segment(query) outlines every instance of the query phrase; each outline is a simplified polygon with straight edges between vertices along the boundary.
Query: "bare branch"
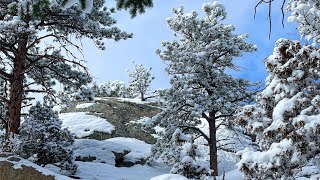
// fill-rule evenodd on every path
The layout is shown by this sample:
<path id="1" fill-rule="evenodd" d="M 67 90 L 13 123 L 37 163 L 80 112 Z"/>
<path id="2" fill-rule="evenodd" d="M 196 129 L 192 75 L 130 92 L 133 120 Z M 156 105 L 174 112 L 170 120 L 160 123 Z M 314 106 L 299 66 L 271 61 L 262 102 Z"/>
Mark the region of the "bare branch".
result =
<path id="1" fill-rule="evenodd" d="M 268 5 L 268 10 L 269 26 L 269 39 L 271 38 L 272 24 L 272 15 L 271 17 L 272 13 L 271 11 L 272 9 L 272 2 L 275 0 L 261 0 L 255 5 L 254 10 L 254 19 L 256 16 L 257 7 L 261 5 L 263 3 L 269 4 Z M 285 3 L 288 1 L 286 0 L 282 0 L 281 10 L 282 16 L 282 25 L 284 29 L 284 17 L 285 19 L 284 10 Z"/>
<path id="2" fill-rule="evenodd" d="M 42 90 L 32 89 L 28 89 L 23 91 L 26 93 L 48 93 L 47 90 Z"/>
<path id="3" fill-rule="evenodd" d="M 0 77 L 5 80 L 10 80 L 12 77 L 12 75 L 7 73 L 4 71 L 0 69 Z"/>
<path id="4" fill-rule="evenodd" d="M 227 152 L 236 153 L 236 151 L 234 150 L 221 147 L 218 147 L 218 150 L 222 150 Z"/>
<path id="5" fill-rule="evenodd" d="M 202 113 L 202 118 L 204 118 L 209 122 L 210 122 L 210 118 L 204 113 Z"/>

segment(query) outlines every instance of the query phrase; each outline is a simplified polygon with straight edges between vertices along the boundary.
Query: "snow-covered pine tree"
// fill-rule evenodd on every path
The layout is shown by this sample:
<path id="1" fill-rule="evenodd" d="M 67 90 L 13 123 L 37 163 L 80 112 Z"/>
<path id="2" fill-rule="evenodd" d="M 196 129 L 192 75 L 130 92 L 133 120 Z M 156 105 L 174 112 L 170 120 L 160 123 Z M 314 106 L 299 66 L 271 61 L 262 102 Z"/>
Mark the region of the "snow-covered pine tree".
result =
<path id="1" fill-rule="evenodd" d="M 195 163 L 194 159 L 189 156 L 184 156 L 181 161 L 180 161 L 174 165 L 170 172 L 170 173 L 175 174 L 179 174 L 191 179 L 204 179 L 211 175 L 210 171 L 212 171 L 209 168 L 203 165 L 200 165 Z"/>
<path id="2" fill-rule="evenodd" d="M 291 16 L 288 17 L 288 21 L 291 22 L 297 22 L 299 26 L 298 27 L 299 32 L 301 36 L 303 36 L 308 40 L 313 40 L 313 44 L 319 44 L 320 42 L 320 1 L 318 0 L 290 0 L 290 1 L 286 7 L 287 11 L 291 12 Z"/>
<path id="3" fill-rule="evenodd" d="M 74 140 L 72 136 L 69 131 L 65 129 L 61 129 L 61 124 L 63 123 L 59 119 L 57 114 L 49 107 L 45 105 L 42 105 L 38 102 L 36 105 L 31 107 L 29 113 L 28 117 L 24 120 L 21 126 L 19 137 L 19 142 L 15 150 L 17 154 L 24 158 L 28 159 L 40 165 L 44 165 L 51 164 L 55 165 L 65 171 L 69 171 L 71 173 L 75 173 L 78 167 L 74 164 L 73 157 L 73 152 L 72 147 Z"/>
<path id="4" fill-rule="evenodd" d="M 210 168 L 214 171 L 213 176 L 218 176 L 218 166 L 217 151 L 223 146 L 217 147 L 217 139 L 216 135 L 217 129 L 227 125 L 234 118 L 234 114 L 237 108 L 245 102 L 251 100 L 254 93 L 248 90 L 252 84 L 248 80 L 234 78 L 226 73 L 226 69 L 233 69 L 237 70 L 237 66 L 234 62 L 234 57 L 240 57 L 243 52 L 251 52 L 256 50 L 255 46 L 245 41 L 248 36 L 247 34 L 238 35 L 234 33 L 235 28 L 231 25 L 222 24 L 227 15 L 224 6 L 218 2 L 203 4 L 203 10 L 205 14 L 205 18 L 199 18 L 198 14 L 194 10 L 190 13 L 185 13 L 183 7 L 173 10 L 175 17 L 166 19 L 170 29 L 174 30 L 174 34 L 177 39 L 171 42 L 166 41 L 162 43 L 164 50 L 158 50 L 160 57 L 167 65 L 166 70 L 171 77 L 171 83 L 172 87 L 167 92 L 167 107 L 164 111 L 153 118 L 154 123 L 165 128 L 163 135 L 153 148 L 153 152 L 154 158 L 160 158 L 162 153 L 167 153 L 166 145 L 177 128 L 181 128 L 185 132 L 189 131 L 204 137 L 208 143 L 210 154 Z M 200 118 L 204 118 L 209 123 L 209 136 L 195 126 L 200 123 Z"/>
<path id="5" fill-rule="evenodd" d="M 150 88 L 151 81 L 155 78 L 151 75 L 151 72 L 152 68 L 145 68 L 142 64 L 140 65 L 136 64 L 133 60 L 133 65 L 134 65 L 133 69 L 130 72 L 128 69 L 128 74 L 130 79 L 129 82 L 129 88 L 132 92 L 134 94 L 139 94 L 141 99 L 141 101 L 145 101 L 148 97 L 145 97 L 146 93 Z"/>
<path id="6" fill-rule="evenodd" d="M 75 92 L 71 93 L 70 96 L 70 100 L 73 101 L 79 101 L 94 102 L 95 100 L 95 94 L 94 92 L 90 87 L 86 86 L 81 86 L 80 89 Z"/>
<path id="7" fill-rule="evenodd" d="M 81 47 L 71 41 L 69 37 L 75 37 L 74 39 L 88 38 L 93 40 L 99 49 L 105 49 L 102 39 L 112 39 L 116 41 L 129 38 L 133 35 L 122 31 L 115 26 L 116 20 L 111 17 L 114 9 L 109 9 L 104 6 L 104 0 L 87 0 L 86 8 L 84 9 L 78 1 L 69 0 L 64 6 L 61 0 L 9 0 L 0 2 L 0 33 L 2 37 L 0 41 L 1 46 L 0 51 L 1 57 L 6 57 L 1 59 L 0 75 L 7 83 L 9 87 L 9 93 L 5 100 L 8 102 L 9 118 L 9 128 L 12 135 L 18 133 L 20 124 L 21 104 L 26 93 L 47 93 L 52 96 L 54 93 L 53 87 L 57 82 L 62 83 L 67 90 L 74 88 L 78 88 L 87 83 L 92 79 L 88 74 L 82 60 L 77 58 L 70 49 L 76 49 L 81 51 Z M 65 57 L 61 54 L 69 54 Z M 32 87 L 39 87 L 33 90 Z"/>
<path id="8" fill-rule="evenodd" d="M 95 91 L 93 91 L 97 97 L 114 97 L 129 98 L 133 97 L 133 96 L 128 87 L 126 87 L 124 82 L 116 80 L 111 82 L 110 81 L 106 82 L 103 83 L 98 86 L 96 84 L 96 86 L 93 90 Z"/>
<path id="9" fill-rule="evenodd" d="M 297 41 L 292 41 L 285 39 L 279 39 L 276 44 L 273 54 L 265 60 L 265 65 L 269 74 L 266 80 L 266 87 L 257 97 L 257 104 L 245 106 L 239 113 L 237 120 L 240 124 L 246 128 L 248 133 L 254 134 L 259 147 L 258 151 L 247 149 L 239 153 L 241 160 L 238 165 L 240 169 L 244 174 L 246 179 L 295 179 L 299 177 L 306 177 L 310 178 L 312 176 L 316 179 L 320 178 L 320 118 L 320 51 L 309 45 L 302 45 Z"/>

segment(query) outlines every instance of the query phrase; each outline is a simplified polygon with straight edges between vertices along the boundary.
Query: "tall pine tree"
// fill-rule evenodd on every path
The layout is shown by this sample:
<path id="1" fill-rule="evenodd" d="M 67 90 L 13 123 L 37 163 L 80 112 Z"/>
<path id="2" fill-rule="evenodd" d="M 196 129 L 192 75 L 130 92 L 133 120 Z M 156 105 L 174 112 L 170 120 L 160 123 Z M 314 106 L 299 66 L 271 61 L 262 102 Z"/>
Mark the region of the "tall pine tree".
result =
<path id="1" fill-rule="evenodd" d="M 210 154 L 210 168 L 214 171 L 213 176 L 218 176 L 217 141 L 216 133 L 218 128 L 228 125 L 233 118 L 236 110 L 241 104 L 252 99 L 253 93 L 248 89 L 252 84 L 248 81 L 244 79 L 236 79 L 226 73 L 227 68 L 237 70 L 237 66 L 234 62 L 234 57 L 239 57 L 245 52 L 251 52 L 256 50 L 255 46 L 245 41 L 248 36 L 247 34 L 238 35 L 234 33 L 235 28 L 232 25 L 222 24 L 227 15 L 224 6 L 218 2 L 203 4 L 203 10 L 205 14 L 205 18 L 200 18 L 198 14 L 194 10 L 190 13 L 185 13 L 183 7 L 177 9 L 173 9 L 175 16 L 167 19 L 169 27 L 174 33 L 176 40 L 170 42 L 166 41 L 162 43 L 163 49 L 158 51 L 160 57 L 167 65 L 166 70 L 171 77 L 171 89 L 169 90 L 167 99 L 168 103 L 167 107 L 164 111 L 154 118 L 154 121 L 166 129 L 164 136 L 159 138 L 157 143 L 154 147 L 154 155 L 159 157 L 162 151 L 166 151 L 165 142 L 171 139 L 170 135 L 175 132 L 176 128 L 180 128 L 184 131 L 191 131 L 202 136 L 208 143 Z M 209 123 L 209 136 L 196 127 L 199 122 L 199 118 L 203 118 Z"/>

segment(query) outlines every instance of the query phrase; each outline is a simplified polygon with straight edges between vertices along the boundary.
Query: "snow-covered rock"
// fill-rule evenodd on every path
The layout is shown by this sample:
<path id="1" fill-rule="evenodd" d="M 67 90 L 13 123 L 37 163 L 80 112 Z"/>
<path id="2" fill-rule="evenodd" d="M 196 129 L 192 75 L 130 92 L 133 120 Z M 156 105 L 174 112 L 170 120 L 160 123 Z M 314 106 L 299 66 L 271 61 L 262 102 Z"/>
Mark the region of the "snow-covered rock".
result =
<path id="1" fill-rule="evenodd" d="M 151 180 L 188 180 L 187 178 L 181 175 L 175 174 L 162 174 L 164 175 L 157 176 L 150 179 Z"/>
<path id="2" fill-rule="evenodd" d="M 95 104 L 96 103 L 83 103 L 76 105 L 77 110 L 78 109 L 82 109 L 87 108 Z"/>
<path id="3" fill-rule="evenodd" d="M 95 132 L 99 132 L 111 134 L 115 127 L 111 124 L 105 119 L 91 115 L 88 115 L 87 112 L 75 112 L 73 113 L 63 113 L 59 115 L 59 117 L 62 121 L 62 128 L 68 128 L 77 138 L 81 138 L 86 137 L 94 133 Z"/>
<path id="4" fill-rule="evenodd" d="M 96 163 L 88 162 L 77 162 L 78 168 L 78 172 L 77 170 L 76 176 L 83 178 L 81 179 L 96 180 L 148 180 L 153 177 L 163 174 L 168 173 L 169 169 L 155 167 L 136 165 L 132 167 L 129 168 L 125 167 L 119 167 L 119 168 L 109 164 Z"/>
<path id="5" fill-rule="evenodd" d="M 115 166 L 116 164 L 116 159 L 118 159 L 122 158 L 131 151 L 130 147 L 129 147 L 124 144 L 119 143 L 110 141 L 101 141 L 90 139 L 76 139 L 75 142 L 74 147 L 75 145 L 74 156 L 77 161 L 83 161 L 99 163 L 104 163 L 109 164 Z M 122 157 L 118 157 L 118 158 L 115 156 L 120 156 L 122 153 Z"/>
<path id="6" fill-rule="evenodd" d="M 141 161 L 141 159 L 145 159 L 146 158 L 150 155 L 151 151 L 151 145 L 144 142 L 140 140 L 132 138 L 117 137 L 115 138 L 109 139 L 104 142 L 107 142 L 114 143 L 129 147 L 131 151 L 126 155 L 124 157 L 124 161 L 128 162 L 132 162 L 134 163 L 138 161 Z"/>

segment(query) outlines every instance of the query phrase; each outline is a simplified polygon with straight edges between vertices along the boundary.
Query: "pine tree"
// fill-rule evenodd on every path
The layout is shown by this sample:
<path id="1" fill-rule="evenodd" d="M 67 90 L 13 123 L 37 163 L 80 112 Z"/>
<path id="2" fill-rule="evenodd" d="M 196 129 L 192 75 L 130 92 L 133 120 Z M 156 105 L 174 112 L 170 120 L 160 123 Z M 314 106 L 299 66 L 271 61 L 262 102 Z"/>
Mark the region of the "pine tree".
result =
<path id="1" fill-rule="evenodd" d="M 124 9 L 127 10 L 128 8 L 132 18 L 136 17 L 137 13 L 139 12 L 141 14 L 145 12 L 145 9 L 146 7 L 149 8 L 153 6 L 153 0 L 116 0 L 117 2 L 117 8 L 120 9 Z"/>
<path id="2" fill-rule="evenodd" d="M 315 45 L 320 43 L 320 4 L 319 0 L 291 0 L 286 7 L 287 11 L 291 12 L 291 16 L 289 16 L 288 21 L 291 22 L 297 22 L 299 26 L 298 25 L 298 30 L 301 36 L 303 36 L 308 40 L 313 40 L 313 44 Z"/>
<path id="3" fill-rule="evenodd" d="M 49 107 L 45 105 L 42 105 L 38 102 L 36 105 L 31 107 L 29 113 L 28 117 L 23 122 L 21 126 L 19 137 L 19 142 L 16 149 L 16 153 L 22 157 L 30 160 L 38 164 L 43 166 L 49 164 L 53 164 L 61 168 L 61 170 L 69 171 L 71 173 L 75 173 L 77 168 L 73 161 L 73 152 L 72 147 L 74 140 L 69 131 L 65 129 L 61 129 L 61 124 L 63 123 L 59 119 L 57 114 Z"/>
<path id="4" fill-rule="evenodd" d="M 252 83 L 243 79 L 237 79 L 232 77 L 226 73 L 226 69 L 232 69 L 237 70 L 237 66 L 234 62 L 234 57 L 240 57 L 243 52 L 248 52 L 255 51 L 256 47 L 244 40 L 249 36 L 245 34 L 237 35 L 234 32 L 235 28 L 231 25 L 222 24 L 227 15 L 224 6 L 217 2 L 202 5 L 205 16 L 202 20 L 194 10 L 190 13 L 185 13 L 183 7 L 176 9 L 172 9 L 176 16 L 167 19 L 169 28 L 173 30 L 174 34 L 177 39 L 171 42 L 162 42 L 163 50 L 158 50 L 160 57 L 167 65 L 166 70 L 171 77 L 171 83 L 172 87 L 167 92 L 167 99 L 168 103 L 166 109 L 161 113 L 152 119 L 154 122 L 165 129 L 163 136 L 159 138 L 157 143 L 154 147 L 153 152 L 160 152 L 154 154 L 156 157 L 167 149 L 164 145 L 177 128 L 181 128 L 184 132 L 188 131 L 202 136 L 208 143 L 210 154 L 210 168 L 214 171 L 213 176 L 218 176 L 218 167 L 217 150 L 224 147 L 218 147 L 216 133 L 218 128 L 225 126 L 229 126 L 234 116 L 236 109 L 245 102 L 250 101 L 254 92 L 249 90 Z M 195 126 L 200 123 L 199 118 L 204 118 L 209 124 L 209 136 Z"/>
<path id="5" fill-rule="evenodd" d="M 22 103 L 28 97 L 28 93 L 43 93 L 53 97 L 55 93 L 53 86 L 58 83 L 64 84 L 64 90 L 77 89 L 86 84 L 92 80 L 83 64 L 83 60 L 77 58 L 70 49 L 74 48 L 81 52 L 81 47 L 71 41 L 69 37 L 75 37 L 75 39 L 87 38 L 92 39 L 99 49 L 105 49 L 102 39 L 112 39 L 116 41 L 132 37 L 132 35 L 122 31 L 114 26 L 116 22 L 110 15 L 115 11 L 104 6 L 104 0 L 88 1 L 85 11 L 79 3 L 67 3 L 67 6 L 61 5 L 62 1 L 50 0 L 22 0 L 14 1 L 10 0 L 0 2 L 0 33 L 2 37 L 0 41 L 1 46 L 0 51 L 1 57 L 6 57 L 1 59 L 0 74 L 1 78 L 5 80 L 9 88 L 8 96 L 4 98 L 8 104 L 9 118 L 7 131 L 13 135 L 19 133 L 20 120 Z M 61 55 L 66 53 L 68 56 Z M 40 87 L 35 89 L 32 87 Z"/>
<path id="6" fill-rule="evenodd" d="M 95 94 L 91 88 L 86 86 L 82 86 L 79 90 L 70 94 L 70 100 L 73 101 L 77 101 L 94 102 L 95 100 Z"/>
<path id="7" fill-rule="evenodd" d="M 273 54 L 265 60 L 265 65 L 269 74 L 266 80 L 266 87 L 257 97 L 257 103 L 253 105 L 249 105 L 244 107 L 237 116 L 237 121 L 248 130 L 246 131 L 256 136 L 256 142 L 259 146 L 258 150 L 247 149 L 239 153 L 241 160 L 238 165 L 240 169 L 245 175 L 246 179 L 295 179 L 302 176 L 309 177 L 313 175 L 315 179 L 320 177 L 320 171 L 319 167 L 320 163 L 320 91 L 320 52 L 315 47 L 308 45 L 302 45 L 297 41 L 292 41 L 285 39 L 279 39 L 276 44 Z"/>
<path id="8" fill-rule="evenodd" d="M 134 94 L 139 94 L 142 102 L 151 97 L 145 97 L 146 92 L 149 90 L 150 86 L 151 83 L 154 78 L 155 77 L 151 76 L 151 72 L 152 68 L 151 67 L 147 69 L 142 65 L 143 64 L 139 65 L 134 62 L 133 61 L 134 66 L 132 70 L 133 71 L 128 71 L 129 79 L 130 77 L 129 84 L 129 88 L 132 92 Z"/>
<path id="9" fill-rule="evenodd" d="M 109 82 L 105 82 L 99 85 L 94 85 L 93 87 L 93 91 L 97 97 L 115 97 L 128 98 L 132 98 L 133 96 L 134 95 L 130 92 L 129 87 L 126 87 L 125 83 L 121 81 L 115 80 L 116 81 Z"/>

